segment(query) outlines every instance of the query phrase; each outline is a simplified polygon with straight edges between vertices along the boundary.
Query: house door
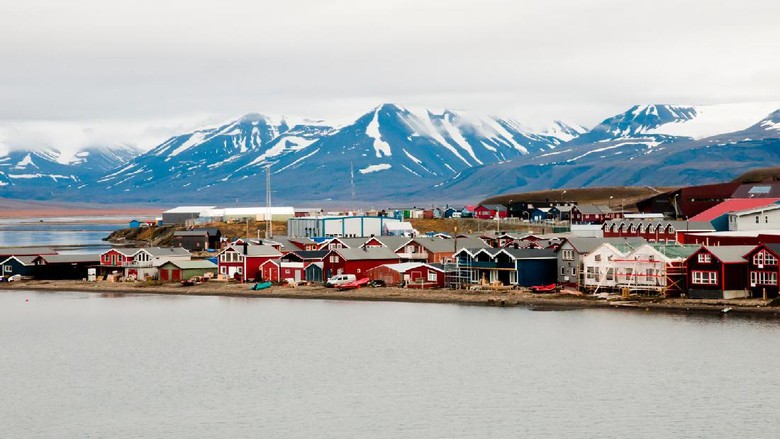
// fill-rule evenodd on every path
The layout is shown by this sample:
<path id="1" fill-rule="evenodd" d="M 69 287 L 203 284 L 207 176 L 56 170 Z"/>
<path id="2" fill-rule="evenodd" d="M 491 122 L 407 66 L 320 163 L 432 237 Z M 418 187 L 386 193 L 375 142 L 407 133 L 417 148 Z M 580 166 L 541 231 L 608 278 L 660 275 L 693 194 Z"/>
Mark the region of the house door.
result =
<path id="1" fill-rule="evenodd" d="M 167 281 L 169 280 L 169 276 L 170 270 L 160 270 L 160 281 Z"/>
<path id="2" fill-rule="evenodd" d="M 181 270 L 172 270 L 171 273 L 171 280 L 173 281 L 177 281 L 181 280 Z"/>
<path id="3" fill-rule="evenodd" d="M 302 279 L 302 270 L 298 269 L 295 269 L 294 272 L 294 279 L 296 282 L 300 282 Z"/>
<path id="4" fill-rule="evenodd" d="M 492 282 L 490 283 L 499 281 L 499 274 L 497 270 L 490 270 L 489 273 L 489 281 Z"/>

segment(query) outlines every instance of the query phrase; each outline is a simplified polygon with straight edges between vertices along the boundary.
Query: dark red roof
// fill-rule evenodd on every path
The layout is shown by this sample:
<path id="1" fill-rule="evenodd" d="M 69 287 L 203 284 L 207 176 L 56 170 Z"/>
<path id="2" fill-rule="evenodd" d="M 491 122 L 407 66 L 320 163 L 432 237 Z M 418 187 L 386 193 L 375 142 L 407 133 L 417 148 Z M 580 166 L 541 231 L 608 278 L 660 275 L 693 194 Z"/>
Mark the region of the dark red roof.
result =
<path id="1" fill-rule="evenodd" d="M 719 204 L 698 214 L 690 219 L 690 221 L 711 221 L 730 212 L 738 211 L 762 207 L 770 205 L 780 201 L 780 198 L 735 198 L 726 200 Z"/>

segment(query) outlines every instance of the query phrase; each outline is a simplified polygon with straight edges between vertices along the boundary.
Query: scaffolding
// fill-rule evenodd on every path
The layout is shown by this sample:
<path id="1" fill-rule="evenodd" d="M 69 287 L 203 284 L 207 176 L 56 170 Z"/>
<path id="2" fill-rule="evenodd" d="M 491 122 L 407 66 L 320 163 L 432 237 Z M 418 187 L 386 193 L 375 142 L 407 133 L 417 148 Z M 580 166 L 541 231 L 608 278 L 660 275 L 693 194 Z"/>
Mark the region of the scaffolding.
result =
<path id="1" fill-rule="evenodd" d="M 471 283 L 470 266 L 462 265 L 457 260 L 454 262 L 448 262 L 443 264 L 443 268 L 445 273 L 445 288 L 454 289 L 463 289 Z"/>

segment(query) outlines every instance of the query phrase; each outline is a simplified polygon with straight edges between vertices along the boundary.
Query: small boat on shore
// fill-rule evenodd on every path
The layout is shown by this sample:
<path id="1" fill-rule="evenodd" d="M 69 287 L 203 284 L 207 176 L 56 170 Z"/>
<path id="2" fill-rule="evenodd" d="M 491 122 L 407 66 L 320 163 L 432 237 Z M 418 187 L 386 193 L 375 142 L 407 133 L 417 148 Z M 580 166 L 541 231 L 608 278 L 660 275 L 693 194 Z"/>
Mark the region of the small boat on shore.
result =
<path id="1" fill-rule="evenodd" d="M 554 282 L 553 284 L 545 285 L 539 285 L 531 286 L 530 288 L 532 293 L 542 294 L 543 293 L 552 293 L 556 292 L 556 288 L 557 286 Z"/>
<path id="2" fill-rule="evenodd" d="M 265 281 L 267 282 L 257 283 L 255 284 L 249 289 L 254 290 L 261 290 L 270 288 L 273 284 L 269 281 Z"/>

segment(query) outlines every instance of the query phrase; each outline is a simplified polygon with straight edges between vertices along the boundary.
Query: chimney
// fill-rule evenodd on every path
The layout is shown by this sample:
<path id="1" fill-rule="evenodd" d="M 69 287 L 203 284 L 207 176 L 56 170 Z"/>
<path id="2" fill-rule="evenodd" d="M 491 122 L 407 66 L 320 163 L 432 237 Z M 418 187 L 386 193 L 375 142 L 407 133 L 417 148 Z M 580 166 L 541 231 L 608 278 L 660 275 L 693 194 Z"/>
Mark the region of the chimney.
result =
<path id="1" fill-rule="evenodd" d="M 248 243 L 245 241 L 243 244 L 243 254 L 246 255 L 247 255 L 248 251 Z"/>

